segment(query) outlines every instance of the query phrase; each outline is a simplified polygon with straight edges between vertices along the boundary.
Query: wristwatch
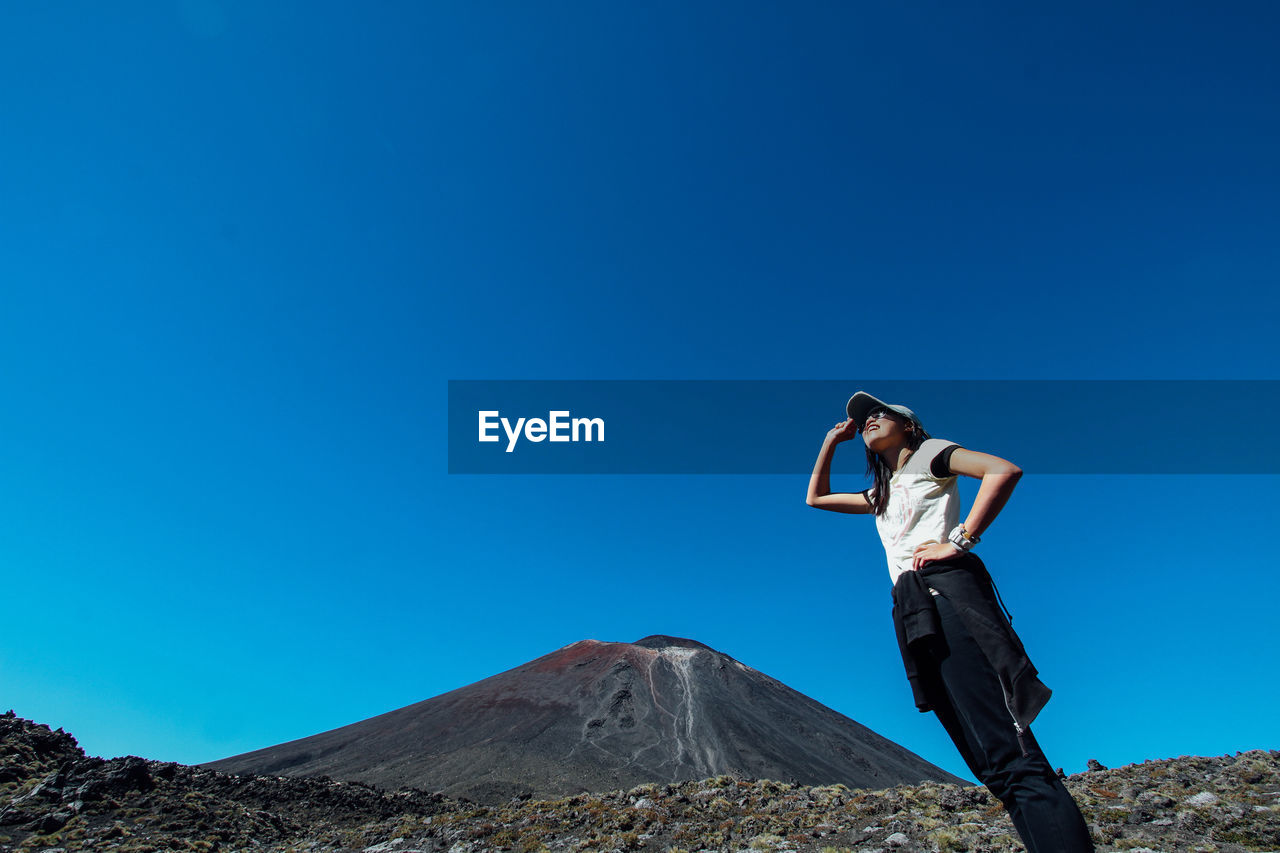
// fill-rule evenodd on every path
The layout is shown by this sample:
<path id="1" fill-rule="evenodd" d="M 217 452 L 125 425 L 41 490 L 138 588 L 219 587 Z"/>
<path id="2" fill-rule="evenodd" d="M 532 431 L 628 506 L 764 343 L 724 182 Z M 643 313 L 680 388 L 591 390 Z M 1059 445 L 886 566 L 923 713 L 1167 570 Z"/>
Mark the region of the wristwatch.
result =
<path id="1" fill-rule="evenodd" d="M 980 537 L 968 533 L 965 529 L 963 524 L 959 524 L 953 529 L 948 536 L 948 541 L 963 552 L 967 552 L 980 541 Z"/>

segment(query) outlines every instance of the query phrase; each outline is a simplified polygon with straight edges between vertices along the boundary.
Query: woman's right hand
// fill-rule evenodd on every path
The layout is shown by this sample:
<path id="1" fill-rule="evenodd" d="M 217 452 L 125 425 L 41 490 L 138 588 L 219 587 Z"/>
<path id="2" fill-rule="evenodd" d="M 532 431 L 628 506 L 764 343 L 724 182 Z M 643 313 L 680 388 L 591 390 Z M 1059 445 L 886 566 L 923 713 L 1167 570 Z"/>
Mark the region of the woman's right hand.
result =
<path id="1" fill-rule="evenodd" d="M 866 496 L 861 493 L 832 493 L 830 487 L 829 469 L 835 450 L 835 445 L 857 435 L 856 425 L 849 419 L 837 424 L 827 433 L 822 448 L 819 452 L 809 483 L 806 500 L 807 505 L 817 508 L 844 513 L 865 514 L 872 512 L 872 508 Z"/>
<path id="2" fill-rule="evenodd" d="M 827 433 L 826 440 L 832 443 L 837 443 L 851 439 L 856 437 L 858 431 L 857 426 L 851 418 L 837 424 Z"/>

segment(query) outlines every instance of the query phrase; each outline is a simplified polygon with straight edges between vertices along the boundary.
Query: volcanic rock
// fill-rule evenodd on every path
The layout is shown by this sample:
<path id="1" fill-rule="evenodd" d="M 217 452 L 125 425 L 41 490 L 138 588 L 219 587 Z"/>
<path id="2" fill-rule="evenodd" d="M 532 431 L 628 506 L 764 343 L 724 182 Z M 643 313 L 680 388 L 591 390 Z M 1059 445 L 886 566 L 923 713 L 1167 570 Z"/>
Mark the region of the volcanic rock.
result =
<path id="1" fill-rule="evenodd" d="M 963 781 L 848 718 L 724 654 L 692 640 L 653 635 L 634 643 L 580 641 L 506 672 L 428 700 L 328 732 L 210 763 L 209 768 L 231 773 L 327 776 L 393 789 L 406 786 L 484 802 L 502 802 L 517 796 L 546 797 L 629 788 L 642 783 L 671 783 L 726 774 L 815 785 L 834 784 L 877 788 L 925 781 Z"/>
<path id="2" fill-rule="evenodd" d="M 513 800 L 503 805 L 479 806 L 416 791 L 380 792 L 360 784 L 310 778 L 241 776 L 130 757 L 107 760 L 87 757 L 71 736 L 10 714 L 0 715 L 0 761 L 11 776 L 0 783 L 0 816 L 23 812 L 20 820 L 0 821 L 0 853 L 35 851 L 142 853 L 181 850 L 337 853 L 539 851 L 713 849 L 807 853 L 937 850 L 1008 853 L 1024 850 L 1006 813 L 986 789 L 930 782 L 872 791 L 833 786 L 804 787 L 770 780 L 747 781 L 723 775 L 703 780 L 575 796 L 555 801 Z M 1280 752 L 1257 750 L 1214 758 L 1187 756 L 1068 776 L 1064 783 L 1080 807 L 1099 851 L 1139 851 L 1243 853 L 1280 850 Z M 111 795 L 80 802 L 81 790 L 113 788 Z"/>

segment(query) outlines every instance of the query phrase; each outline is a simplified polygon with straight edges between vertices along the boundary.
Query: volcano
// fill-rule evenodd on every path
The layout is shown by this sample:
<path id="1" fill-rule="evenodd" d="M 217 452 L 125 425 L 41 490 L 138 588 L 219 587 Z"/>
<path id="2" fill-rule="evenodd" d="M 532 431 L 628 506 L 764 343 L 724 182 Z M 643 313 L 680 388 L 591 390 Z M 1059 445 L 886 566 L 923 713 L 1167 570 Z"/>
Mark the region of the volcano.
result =
<path id="1" fill-rule="evenodd" d="M 840 783 L 857 788 L 880 788 L 929 780 L 969 784 L 847 717 L 724 654 L 693 640 L 657 635 L 631 643 L 582 640 L 511 670 L 430 699 L 337 729 L 204 765 L 223 772 L 268 775 L 326 776 L 388 788 L 411 787 L 492 804 L 518 796 L 551 797 L 697 779 L 724 774 L 814 785 Z"/>

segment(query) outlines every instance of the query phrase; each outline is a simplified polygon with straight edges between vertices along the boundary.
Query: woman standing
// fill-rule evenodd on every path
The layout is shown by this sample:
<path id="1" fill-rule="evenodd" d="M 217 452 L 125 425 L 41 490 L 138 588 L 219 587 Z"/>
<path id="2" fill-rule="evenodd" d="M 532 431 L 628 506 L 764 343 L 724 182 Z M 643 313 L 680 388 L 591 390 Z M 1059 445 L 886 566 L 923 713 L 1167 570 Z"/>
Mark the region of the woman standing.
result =
<path id="1" fill-rule="evenodd" d="M 970 551 L 1007 502 L 1022 472 L 1009 461 L 928 436 L 917 416 L 906 406 L 885 403 L 859 391 L 847 402 L 848 419 L 829 430 L 810 478 L 807 504 L 836 512 L 874 515 L 893 581 L 894 622 L 917 708 L 935 712 L 973 773 L 1005 806 L 1029 853 L 1093 851 L 1090 835 L 1077 806 L 1035 741 L 1028 726 L 1050 697 L 1000 605 L 983 562 Z M 831 493 L 829 482 L 830 463 L 836 446 L 861 432 L 866 447 L 867 471 L 875 479 L 871 488 L 859 493 Z M 979 478 L 982 484 L 962 524 L 956 474 Z"/>

